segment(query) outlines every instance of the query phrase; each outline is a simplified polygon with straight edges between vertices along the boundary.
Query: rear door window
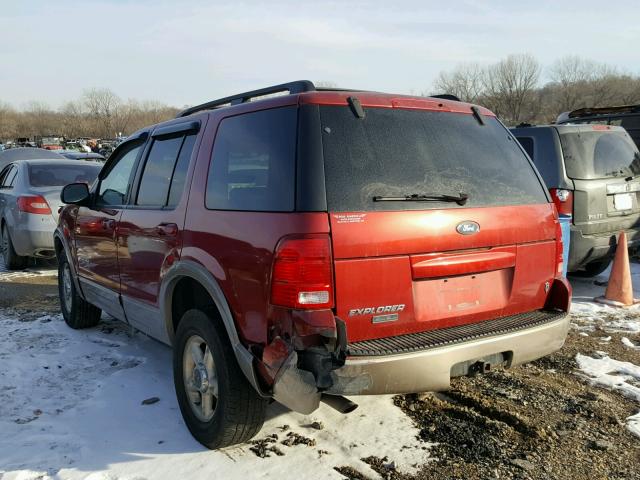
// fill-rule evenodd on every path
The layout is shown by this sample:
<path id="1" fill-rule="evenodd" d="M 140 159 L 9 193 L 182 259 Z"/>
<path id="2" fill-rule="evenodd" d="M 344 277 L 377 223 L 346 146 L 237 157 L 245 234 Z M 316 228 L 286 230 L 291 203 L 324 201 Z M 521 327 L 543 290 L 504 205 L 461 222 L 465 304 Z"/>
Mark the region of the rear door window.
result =
<path id="1" fill-rule="evenodd" d="M 210 209 L 285 212 L 294 210 L 297 113 L 297 107 L 286 107 L 255 112 L 227 118 L 221 121 L 215 141 L 208 177 L 206 195 L 206 207 Z"/>
<path id="2" fill-rule="evenodd" d="M 136 204 L 142 206 L 156 207 L 175 206 L 179 200 L 183 190 L 187 170 L 195 142 L 196 135 L 187 135 L 178 135 L 156 138 L 153 143 L 146 161 L 140 182 Z"/>
<path id="3" fill-rule="evenodd" d="M 483 117 L 485 124 L 481 126 L 472 115 L 429 111 L 376 108 L 365 109 L 365 118 L 359 120 L 348 107 L 320 106 L 328 208 L 332 211 L 415 210 L 435 208 L 462 208 L 458 204 L 451 202 L 423 202 L 373 201 L 373 197 L 402 197 L 410 195 L 468 195 L 468 200 L 464 207 L 548 203 L 546 194 L 531 164 L 509 132 L 493 117 Z"/>

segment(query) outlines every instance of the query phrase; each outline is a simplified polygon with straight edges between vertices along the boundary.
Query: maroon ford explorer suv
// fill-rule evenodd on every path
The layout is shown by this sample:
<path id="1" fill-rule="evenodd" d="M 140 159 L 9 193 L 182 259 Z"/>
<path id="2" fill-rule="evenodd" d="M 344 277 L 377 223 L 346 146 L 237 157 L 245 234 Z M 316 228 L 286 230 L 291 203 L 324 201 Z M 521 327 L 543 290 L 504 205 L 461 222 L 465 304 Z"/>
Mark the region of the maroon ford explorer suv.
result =
<path id="1" fill-rule="evenodd" d="M 444 98 L 421 98 L 368 92 L 316 90 L 311 82 L 301 81 L 233 96 L 186 110 L 173 120 L 138 131 L 116 149 L 92 186 L 71 183 L 61 194 L 65 203 L 55 235 L 61 305 L 65 321 L 73 328 L 95 326 L 103 311 L 172 346 L 175 388 L 182 415 L 195 438 L 212 449 L 246 441 L 260 431 L 268 402 L 274 400 L 300 413 L 314 412 L 321 400 L 346 413 L 356 406 L 343 396 L 447 390 L 451 377 L 519 365 L 560 349 L 567 333 L 570 287 L 562 277 L 562 244 L 557 214 L 540 177 L 521 147 L 490 110 Z"/>

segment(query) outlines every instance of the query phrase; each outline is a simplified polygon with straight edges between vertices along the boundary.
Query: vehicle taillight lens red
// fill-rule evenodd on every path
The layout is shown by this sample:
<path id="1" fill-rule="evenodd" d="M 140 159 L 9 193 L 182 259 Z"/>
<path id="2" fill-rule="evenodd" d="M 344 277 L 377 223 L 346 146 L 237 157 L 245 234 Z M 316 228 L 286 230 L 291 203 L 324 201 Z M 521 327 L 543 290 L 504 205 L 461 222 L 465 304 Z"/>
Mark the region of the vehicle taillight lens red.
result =
<path id="1" fill-rule="evenodd" d="M 573 209 L 573 191 L 565 189 L 561 189 L 551 188 L 550 191 L 554 204 L 555 204 L 559 214 L 564 215 L 572 215 Z"/>
<path id="2" fill-rule="evenodd" d="M 286 238 L 280 241 L 275 252 L 271 282 L 271 303 L 275 305 L 299 309 L 333 308 L 334 304 L 332 264 L 332 256 L 330 240 L 326 234 L 301 238 Z"/>
<path id="3" fill-rule="evenodd" d="M 45 199 L 41 196 L 37 195 L 38 196 L 22 196 L 18 197 L 17 202 L 18 208 L 20 211 L 35 214 L 52 214 L 50 207 Z"/>
<path id="4" fill-rule="evenodd" d="M 557 259 L 556 262 L 557 266 L 556 273 L 558 275 L 563 275 L 564 263 L 563 265 L 564 259 L 563 260 L 564 247 L 562 237 L 562 228 L 560 222 L 556 219 L 556 255 Z"/>

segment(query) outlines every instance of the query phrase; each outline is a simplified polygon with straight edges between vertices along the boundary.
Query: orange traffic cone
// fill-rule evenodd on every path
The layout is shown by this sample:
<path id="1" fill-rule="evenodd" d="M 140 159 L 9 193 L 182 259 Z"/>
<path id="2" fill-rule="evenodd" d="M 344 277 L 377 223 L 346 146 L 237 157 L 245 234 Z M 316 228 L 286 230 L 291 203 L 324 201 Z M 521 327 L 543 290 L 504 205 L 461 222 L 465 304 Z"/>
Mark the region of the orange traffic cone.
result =
<path id="1" fill-rule="evenodd" d="M 623 230 L 619 236 L 615 255 L 608 283 L 604 297 L 598 297 L 594 300 L 598 302 L 613 306 L 622 307 L 631 306 L 639 302 L 633 296 L 633 287 L 628 254 L 626 234 Z"/>

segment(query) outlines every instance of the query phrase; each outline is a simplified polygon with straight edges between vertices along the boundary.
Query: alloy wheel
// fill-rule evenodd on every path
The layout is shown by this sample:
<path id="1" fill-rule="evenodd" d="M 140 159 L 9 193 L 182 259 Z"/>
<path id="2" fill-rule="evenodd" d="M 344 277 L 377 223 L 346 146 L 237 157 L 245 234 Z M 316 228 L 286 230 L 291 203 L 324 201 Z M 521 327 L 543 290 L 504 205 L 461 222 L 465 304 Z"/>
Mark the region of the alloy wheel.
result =
<path id="1" fill-rule="evenodd" d="M 63 268 L 62 277 L 63 297 L 64 307 L 67 312 L 71 312 L 72 308 L 73 295 L 72 282 L 71 274 L 69 264 L 65 262 Z"/>
<path id="2" fill-rule="evenodd" d="M 218 384 L 215 366 L 211 350 L 207 343 L 199 335 L 193 335 L 187 340 L 183 353 L 183 378 L 189 404 L 193 412 L 200 421 L 207 422 L 213 418 L 218 398 Z"/>

